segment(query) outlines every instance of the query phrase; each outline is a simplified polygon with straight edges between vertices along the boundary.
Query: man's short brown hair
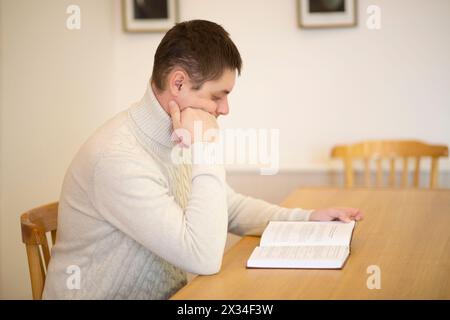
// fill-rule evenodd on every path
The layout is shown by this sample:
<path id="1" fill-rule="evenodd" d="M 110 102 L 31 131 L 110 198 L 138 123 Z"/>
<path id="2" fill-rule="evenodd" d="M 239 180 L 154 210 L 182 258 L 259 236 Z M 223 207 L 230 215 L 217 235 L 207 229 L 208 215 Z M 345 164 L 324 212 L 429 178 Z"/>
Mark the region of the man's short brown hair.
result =
<path id="1" fill-rule="evenodd" d="M 224 28 L 217 24 L 206 20 L 193 20 L 176 24 L 175 26 L 168 31 L 157 48 L 154 58 L 154 63 L 152 77 L 152 81 L 159 90 L 164 90 L 167 76 L 175 66 L 181 67 L 186 71 L 193 82 L 193 89 L 199 89 L 207 81 L 214 80 L 220 78 L 226 68 L 241 72 L 242 62 L 239 52 L 237 48 L 230 38 L 228 33 Z"/>

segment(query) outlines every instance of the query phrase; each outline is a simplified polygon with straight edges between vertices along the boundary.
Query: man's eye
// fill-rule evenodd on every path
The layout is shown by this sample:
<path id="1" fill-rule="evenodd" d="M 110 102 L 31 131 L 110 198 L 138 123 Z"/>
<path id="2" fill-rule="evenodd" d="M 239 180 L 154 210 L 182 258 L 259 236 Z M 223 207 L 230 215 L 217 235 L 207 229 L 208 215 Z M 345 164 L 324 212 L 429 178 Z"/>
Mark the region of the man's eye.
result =
<path id="1" fill-rule="evenodd" d="M 220 99 L 220 98 L 216 96 L 212 96 L 212 100 L 215 101 L 221 100 Z"/>

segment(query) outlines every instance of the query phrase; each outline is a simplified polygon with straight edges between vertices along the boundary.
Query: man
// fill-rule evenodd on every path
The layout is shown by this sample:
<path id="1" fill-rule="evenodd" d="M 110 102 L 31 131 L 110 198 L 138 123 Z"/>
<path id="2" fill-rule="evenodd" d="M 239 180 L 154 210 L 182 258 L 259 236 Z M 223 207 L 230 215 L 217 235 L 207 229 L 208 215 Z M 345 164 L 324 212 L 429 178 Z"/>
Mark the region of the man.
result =
<path id="1" fill-rule="evenodd" d="M 172 150 L 176 144 L 191 145 L 192 157 L 196 157 L 194 146 L 208 146 L 218 142 L 213 139 L 207 140 L 194 134 L 194 122 L 201 123 L 204 132 L 218 128 L 217 117 L 229 113 L 227 96 L 233 89 L 236 73 L 240 73 L 242 62 L 239 52 L 227 33 L 221 26 L 207 21 L 195 20 L 178 24 L 166 33 L 156 52 L 151 81 L 142 100 L 106 123 L 83 145 L 71 164 L 65 177 L 60 199 L 57 242 L 53 250 L 44 291 L 44 298 L 121 299 L 166 299 L 186 284 L 186 272 L 206 275 L 219 272 L 228 231 L 241 235 L 260 235 L 270 220 L 360 220 L 360 210 L 349 208 L 335 208 L 318 210 L 286 209 L 236 193 L 226 184 L 224 167 L 218 164 L 204 162 L 188 164 L 173 163 Z M 190 133 L 188 142 L 185 135 L 180 135 L 173 142 L 172 135 L 175 129 Z"/>

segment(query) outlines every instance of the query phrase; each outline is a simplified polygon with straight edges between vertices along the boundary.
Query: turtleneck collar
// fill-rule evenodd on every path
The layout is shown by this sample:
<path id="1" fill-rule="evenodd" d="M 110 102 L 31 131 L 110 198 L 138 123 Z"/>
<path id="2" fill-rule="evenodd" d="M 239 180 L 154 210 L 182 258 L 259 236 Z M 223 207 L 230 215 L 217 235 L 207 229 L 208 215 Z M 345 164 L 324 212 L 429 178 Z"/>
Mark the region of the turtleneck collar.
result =
<path id="1" fill-rule="evenodd" d="M 140 101 L 130 108 L 129 113 L 131 119 L 142 134 L 146 144 L 158 144 L 157 148 L 168 150 L 172 148 L 176 142 L 171 141 L 172 130 L 172 122 L 170 117 L 159 103 L 154 93 L 150 83 L 149 82 L 144 96 Z"/>

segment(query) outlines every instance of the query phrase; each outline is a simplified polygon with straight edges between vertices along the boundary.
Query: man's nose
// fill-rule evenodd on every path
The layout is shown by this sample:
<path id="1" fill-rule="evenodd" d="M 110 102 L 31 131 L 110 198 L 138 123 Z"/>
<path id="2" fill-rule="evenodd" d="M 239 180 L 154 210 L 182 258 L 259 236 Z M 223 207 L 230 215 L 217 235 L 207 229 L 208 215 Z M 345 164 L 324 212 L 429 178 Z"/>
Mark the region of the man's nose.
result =
<path id="1" fill-rule="evenodd" d="M 218 105 L 217 111 L 218 115 L 227 115 L 229 112 L 229 107 L 227 99 L 222 103 Z"/>

